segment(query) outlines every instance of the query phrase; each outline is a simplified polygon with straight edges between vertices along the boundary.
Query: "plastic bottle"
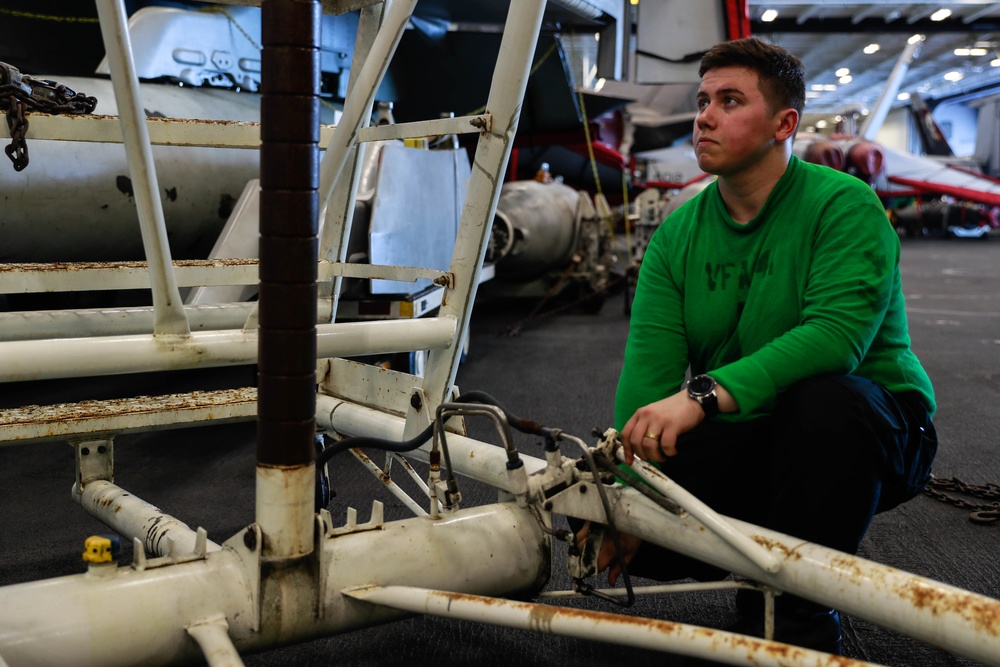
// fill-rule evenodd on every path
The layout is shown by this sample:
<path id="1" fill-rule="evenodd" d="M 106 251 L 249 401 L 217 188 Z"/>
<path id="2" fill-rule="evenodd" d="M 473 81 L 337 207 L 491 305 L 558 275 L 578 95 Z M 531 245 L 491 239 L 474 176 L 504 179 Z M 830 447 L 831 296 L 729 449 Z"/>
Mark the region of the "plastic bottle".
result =
<path id="1" fill-rule="evenodd" d="M 535 175 L 535 181 L 542 183 L 552 183 L 554 180 L 551 173 L 549 163 L 543 161 Z"/>

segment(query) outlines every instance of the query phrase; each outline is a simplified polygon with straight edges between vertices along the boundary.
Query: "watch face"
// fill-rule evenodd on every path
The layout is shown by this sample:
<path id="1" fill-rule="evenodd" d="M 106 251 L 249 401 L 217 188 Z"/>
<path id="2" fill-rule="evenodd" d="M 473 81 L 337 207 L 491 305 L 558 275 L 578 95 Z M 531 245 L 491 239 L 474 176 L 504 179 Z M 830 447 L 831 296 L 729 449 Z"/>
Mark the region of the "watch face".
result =
<path id="1" fill-rule="evenodd" d="M 700 375 L 691 379 L 688 386 L 689 392 L 695 395 L 703 395 L 713 391 L 716 382 L 709 376 Z"/>

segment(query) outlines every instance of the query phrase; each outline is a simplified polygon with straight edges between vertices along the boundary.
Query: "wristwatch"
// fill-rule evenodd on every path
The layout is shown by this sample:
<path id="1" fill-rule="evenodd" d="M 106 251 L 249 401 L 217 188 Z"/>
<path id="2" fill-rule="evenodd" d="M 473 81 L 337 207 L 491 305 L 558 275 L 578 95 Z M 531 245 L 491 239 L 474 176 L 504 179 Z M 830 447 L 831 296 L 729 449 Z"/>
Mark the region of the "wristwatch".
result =
<path id="1" fill-rule="evenodd" d="M 716 381 L 711 377 L 707 375 L 698 375 L 691 378 L 686 386 L 689 397 L 698 402 L 701 406 L 707 419 L 717 415 L 720 411 L 716 389 Z"/>

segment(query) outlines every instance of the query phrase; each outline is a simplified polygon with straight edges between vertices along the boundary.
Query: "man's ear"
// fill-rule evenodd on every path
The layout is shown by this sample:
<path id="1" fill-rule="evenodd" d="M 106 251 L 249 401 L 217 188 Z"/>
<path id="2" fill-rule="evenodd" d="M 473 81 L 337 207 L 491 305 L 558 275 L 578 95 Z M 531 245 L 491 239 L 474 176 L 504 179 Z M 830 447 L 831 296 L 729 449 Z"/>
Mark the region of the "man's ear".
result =
<path id="1" fill-rule="evenodd" d="M 794 137 L 799 121 L 799 112 L 793 108 L 786 108 L 778 112 L 777 117 L 778 122 L 775 134 L 775 141 L 782 142 L 790 138 Z"/>

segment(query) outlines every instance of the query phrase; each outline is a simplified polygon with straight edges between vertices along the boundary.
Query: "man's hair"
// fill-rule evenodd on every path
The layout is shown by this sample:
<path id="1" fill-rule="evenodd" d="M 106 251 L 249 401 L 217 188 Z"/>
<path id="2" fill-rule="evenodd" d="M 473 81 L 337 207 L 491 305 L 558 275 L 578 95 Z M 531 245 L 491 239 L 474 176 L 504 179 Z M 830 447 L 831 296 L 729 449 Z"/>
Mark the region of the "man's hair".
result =
<path id="1" fill-rule="evenodd" d="M 757 72 L 759 77 L 759 87 L 772 112 L 784 108 L 794 108 L 801 116 L 805 103 L 805 67 L 800 60 L 782 47 L 768 43 L 753 37 L 719 43 L 710 49 L 702 58 L 698 75 L 702 77 L 711 69 L 730 66 L 746 67 Z"/>

